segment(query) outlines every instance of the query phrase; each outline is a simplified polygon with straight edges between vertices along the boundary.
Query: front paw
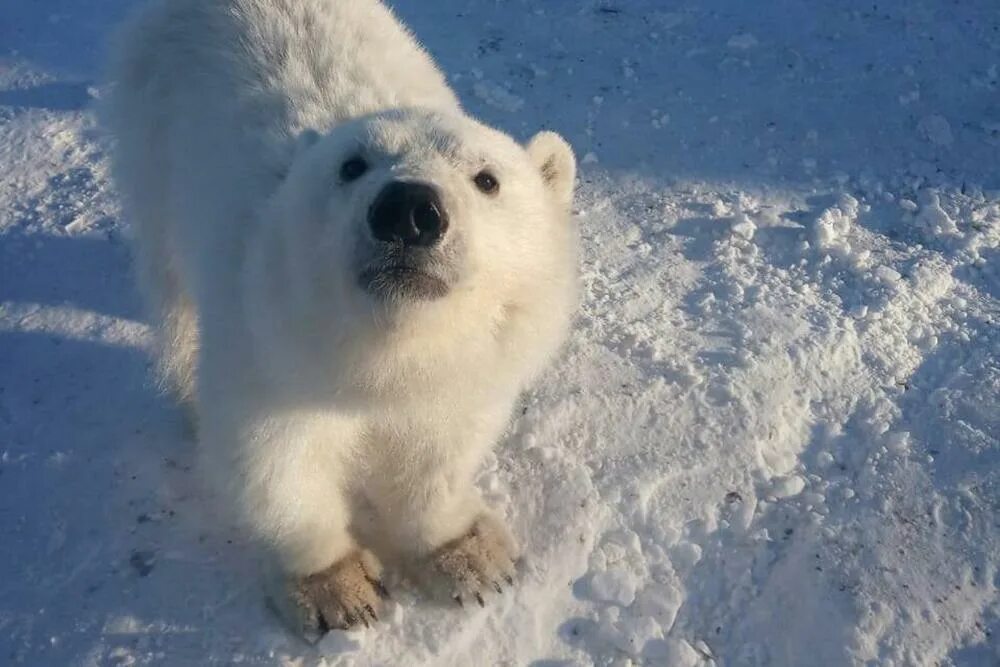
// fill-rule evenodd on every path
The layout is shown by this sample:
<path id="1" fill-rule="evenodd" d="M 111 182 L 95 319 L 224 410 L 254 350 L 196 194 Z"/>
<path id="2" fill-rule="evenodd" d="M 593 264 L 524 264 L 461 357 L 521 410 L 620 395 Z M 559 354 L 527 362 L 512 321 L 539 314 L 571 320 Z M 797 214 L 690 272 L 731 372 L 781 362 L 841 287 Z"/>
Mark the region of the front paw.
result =
<path id="1" fill-rule="evenodd" d="M 474 598 L 481 607 L 485 605 L 484 594 L 494 591 L 500 594 L 503 590 L 502 582 L 512 585 L 518 551 L 516 544 L 504 525 L 491 515 L 480 515 L 466 534 L 440 547 L 431 557 L 432 566 L 446 580 L 451 597 L 461 605 Z"/>
<path id="2" fill-rule="evenodd" d="M 366 551 L 355 551 L 323 571 L 294 579 L 290 584 L 288 599 L 295 622 L 306 637 L 319 637 L 331 629 L 347 629 L 362 623 L 366 627 L 377 621 L 382 601 L 388 598 L 388 594 L 380 579 L 381 567 L 374 555 Z"/>

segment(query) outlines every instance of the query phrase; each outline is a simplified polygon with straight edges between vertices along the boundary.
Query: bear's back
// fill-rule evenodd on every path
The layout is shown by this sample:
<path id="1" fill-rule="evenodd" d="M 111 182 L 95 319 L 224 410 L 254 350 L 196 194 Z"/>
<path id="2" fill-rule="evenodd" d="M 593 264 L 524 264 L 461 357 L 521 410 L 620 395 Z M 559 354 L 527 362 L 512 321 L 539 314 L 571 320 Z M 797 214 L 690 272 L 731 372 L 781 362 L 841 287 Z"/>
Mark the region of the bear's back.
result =
<path id="1" fill-rule="evenodd" d="M 347 119 L 389 108 L 420 107 L 457 111 L 460 104 L 430 57 L 384 5 L 376 0 L 158 0 L 144 10 L 121 32 L 110 74 L 117 85 L 111 97 L 109 118 L 120 143 L 136 137 L 134 150 L 162 152 L 161 164 L 182 179 L 208 174 L 208 181 L 179 188 L 189 196 L 202 185 L 215 194 L 232 190 L 264 194 L 287 169 L 294 151 L 295 139 L 303 129 L 325 131 Z"/>
<path id="2" fill-rule="evenodd" d="M 290 120 L 320 130 L 332 123 L 388 108 L 415 106 L 456 110 L 459 103 L 435 64 L 404 26 L 377 0 L 158 0 L 133 22 L 124 39 L 129 56 L 128 71 L 118 73 L 140 84 L 154 83 L 161 95 L 189 93 L 207 103 L 213 97 L 225 97 L 230 105 L 255 101 L 284 106 Z M 268 108 L 272 117 L 278 109 Z"/>

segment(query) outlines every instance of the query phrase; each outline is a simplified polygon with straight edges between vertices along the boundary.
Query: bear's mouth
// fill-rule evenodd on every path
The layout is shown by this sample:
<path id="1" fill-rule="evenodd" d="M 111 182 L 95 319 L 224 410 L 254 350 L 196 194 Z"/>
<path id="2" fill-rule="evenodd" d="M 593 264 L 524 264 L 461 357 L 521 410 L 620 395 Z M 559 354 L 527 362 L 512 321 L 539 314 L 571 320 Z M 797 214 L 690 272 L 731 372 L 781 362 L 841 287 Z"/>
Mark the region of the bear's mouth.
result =
<path id="1" fill-rule="evenodd" d="M 360 286 L 368 293 L 385 300 L 406 299 L 422 299 L 431 300 L 440 298 L 448 294 L 448 284 L 440 278 L 410 266 L 394 264 L 368 268 L 359 275 Z"/>

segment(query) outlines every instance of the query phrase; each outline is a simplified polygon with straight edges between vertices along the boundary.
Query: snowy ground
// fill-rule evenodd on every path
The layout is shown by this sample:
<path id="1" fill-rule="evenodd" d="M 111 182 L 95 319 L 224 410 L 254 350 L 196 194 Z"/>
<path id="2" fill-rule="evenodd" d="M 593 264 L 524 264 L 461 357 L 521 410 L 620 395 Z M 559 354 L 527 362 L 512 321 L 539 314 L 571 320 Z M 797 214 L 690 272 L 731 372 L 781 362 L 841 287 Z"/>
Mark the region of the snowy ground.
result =
<path id="1" fill-rule="evenodd" d="M 131 3 L 124 0 L 7 0 L 0 13 L 0 662 L 33 666 L 158 664 L 533 665 L 789 666 L 912 665 L 997 666 L 1000 660 L 1000 14 L 996 1 L 622 0 L 400 0 L 394 4 L 442 63 L 471 111 L 522 138 L 547 125 L 567 135 L 582 161 L 577 216 L 584 238 L 584 304 L 565 355 L 531 395 L 481 476 L 483 490 L 509 516 L 528 553 L 518 589 L 478 610 L 432 607 L 398 581 L 392 618 L 376 630 L 329 637 L 314 649 L 287 635 L 265 608 L 245 548 L 215 527 L 191 468 L 194 446 L 176 410 L 149 387 L 145 329 L 128 275 L 127 238 L 90 108 L 104 36 Z"/>

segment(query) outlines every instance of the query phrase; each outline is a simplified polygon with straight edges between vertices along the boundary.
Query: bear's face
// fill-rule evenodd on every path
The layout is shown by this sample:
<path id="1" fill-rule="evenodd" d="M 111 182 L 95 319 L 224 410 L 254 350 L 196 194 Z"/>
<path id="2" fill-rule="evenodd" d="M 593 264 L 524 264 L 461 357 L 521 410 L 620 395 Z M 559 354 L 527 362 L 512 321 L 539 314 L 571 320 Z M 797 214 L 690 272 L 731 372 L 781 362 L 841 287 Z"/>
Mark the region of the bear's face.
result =
<path id="1" fill-rule="evenodd" d="M 343 302 L 361 299 L 397 308 L 444 300 L 459 292 L 493 290 L 502 301 L 505 287 L 545 278 L 552 254 L 565 251 L 552 245 L 568 243 L 568 217 L 576 166 L 569 146 L 557 134 L 539 133 L 525 149 L 505 135 L 463 116 L 413 110 L 386 112 L 343 124 L 322 137 L 306 132 L 285 186 L 283 216 L 300 278 L 321 295 Z"/>

